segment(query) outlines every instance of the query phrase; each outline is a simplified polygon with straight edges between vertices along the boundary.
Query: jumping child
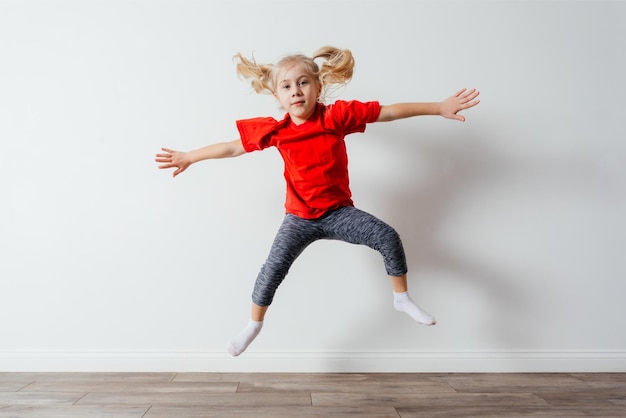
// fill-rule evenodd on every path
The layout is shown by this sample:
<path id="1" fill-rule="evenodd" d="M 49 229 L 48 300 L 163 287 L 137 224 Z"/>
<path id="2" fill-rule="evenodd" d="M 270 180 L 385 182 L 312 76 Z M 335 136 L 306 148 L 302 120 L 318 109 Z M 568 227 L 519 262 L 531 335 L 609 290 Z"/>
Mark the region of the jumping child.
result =
<path id="1" fill-rule="evenodd" d="M 236 121 L 240 139 L 214 144 L 188 152 L 182 152 L 164 148 L 156 157 L 160 169 L 176 168 L 172 176 L 180 174 L 192 164 L 203 160 L 234 157 L 273 146 L 277 148 L 284 161 L 284 175 L 287 187 L 285 204 L 286 214 L 273 243 L 268 256 L 257 277 L 252 295 L 251 317 L 247 326 L 229 342 L 228 351 L 234 357 L 244 352 L 261 330 L 266 312 L 273 300 L 276 290 L 286 276 L 292 264 L 308 245 L 319 239 L 339 240 L 354 244 L 366 245 L 380 253 L 391 282 L 394 308 L 424 325 L 436 325 L 436 319 L 416 304 L 408 294 L 406 257 L 400 237 L 394 229 L 376 217 L 354 207 L 349 186 L 348 161 L 344 136 L 364 131 L 368 123 L 383 122 L 424 115 L 437 115 L 462 122 L 466 119 L 457 113 L 478 104 L 479 91 L 463 89 L 441 102 L 381 104 L 376 101 L 366 102 L 337 100 L 332 104 L 324 104 L 324 97 L 330 87 L 343 85 L 351 80 L 355 61 L 349 50 L 323 46 L 310 57 L 302 55 L 288 55 L 274 65 L 259 64 L 238 54 L 234 57 L 238 75 L 249 80 L 256 93 L 271 93 L 287 113 L 280 122 L 268 116 Z M 320 66 L 315 59 L 325 60 Z"/>

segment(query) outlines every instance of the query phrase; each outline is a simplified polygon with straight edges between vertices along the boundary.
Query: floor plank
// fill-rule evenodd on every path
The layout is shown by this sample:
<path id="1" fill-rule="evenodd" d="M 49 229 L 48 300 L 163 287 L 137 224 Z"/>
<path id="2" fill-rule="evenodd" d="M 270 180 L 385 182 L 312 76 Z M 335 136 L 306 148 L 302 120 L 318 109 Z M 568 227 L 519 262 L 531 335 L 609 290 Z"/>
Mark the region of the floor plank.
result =
<path id="1" fill-rule="evenodd" d="M 334 417 L 386 418 L 441 417 L 626 417 L 626 373 L 336 373 L 63 373 L 0 373 L 0 418 L 80 418 L 103 417 L 127 418 L 272 417 Z"/>
<path id="2" fill-rule="evenodd" d="M 0 417 L 23 418 L 87 418 L 91 417 L 106 418 L 143 418 L 148 408 L 136 407 L 86 406 L 47 406 L 17 405 L 0 409 Z"/>
<path id="3" fill-rule="evenodd" d="M 76 373 L 55 373 L 51 372 L 35 373 L 0 372 L 0 381 L 13 380 L 31 382 L 112 382 L 168 382 L 176 377 L 177 373 L 136 373 L 132 372 L 98 373 L 86 373 L 82 372 Z"/>
<path id="4" fill-rule="evenodd" d="M 162 382 L 112 382 L 114 381 L 102 382 L 90 381 L 88 382 L 36 382 L 28 385 L 20 389 L 20 392 L 77 392 L 81 391 L 91 393 L 95 392 L 152 393 L 235 393 L 238 387 L 238 382 L 218 382 L 196 383 Z"/>
<path id="5" fill-rule="evenodd" d="M 269 395 L 265 393 L 245 393 L 241 394 L 231 393 L 218 394 L 208 393 L 178 393 L 174 392 L 165 394 L 159 393 L 97 393 L 88 394 L 77 402 L 78 405 L 127 405 L 140 406 L 163 405 L 184 405 L 207 406 L 280 406 L 284 407 L 301 406 L 311 406 L 311 400 L 310 395 L 306 393 L 278 393 L 274 395 Z"/>
<path id="6" fill-rule="evenodd" d="M 86 392 L 80 393 L 67 393 L 63 392 L 51 393 L 33 393 L 11 392 L 0 392 L 0 405 L 4 405 L 8 406 L 13 405 L 72 405 L 86 395 Z"/>
<path id="7" fill-rule="evenodd" d="M 553 407 L 546 408 L 528 407 L 521 407 L 517 406 L 511 408 L 484 405 L 480 406 L 452 407 L 424 407 L 396 408 L 400 418 L 448 418 L 452 417 L 457 418 L 509 418 L 532 417 L 559 418 L 596 417 L 607 418 L 624 418 L 624 411 L 617 411 L 614 409 L 595 409 L 589 410 L 565 407 L 561 408 Z"/>
<path id="8" fill-rule="evenodd" d="M 578 378 L 568 374 L 543 374 L 521 373 L 517 374 L 505 373 L 482 374 L 478 373 L 470 373 L 466 374 L 454 374 L 433 379 L 447 382 L 456 392 L 469 393 L 494 393 L 501 392 L 505 393 L 518 392 L 535 392 L 545 390 L 551 390 L 556 387 L 566 390 L 571 390 L 580 389 L 588 387 L 586 383 Z"/>
<path id="9" fill-rule="evenodd" d="M 567 392 L 558 390 L 549 392 L 541 392 L 536 395 L 546 400 L 550 405 L 559 406 L 572 406 L 592 408 L 603 407 L 608 407 L 619 404 L 621 402 L 626 402 L 626 391 L 622 390 L 600 389 L 595 390 L 580 390 L 572 392 Z"/>
<path id="10" fill-rule="evenodd" d="M 369 407 L 365 408 L 356 406 L 352 407 L 330 408 L 308 406 L 272 407 L 245 406 L 231 407 L 221 407 L 217 406 L 211 407 L 183 406 L 178 407 L 162 406 L 155 406 L 150 409 L 143 418 L 206 418 L 210 417 L 229 418 L 317 418 L 321 417 L 344 418 L 401 418 L 393 407 Z"/>
<path id="11" fill-rule="evenodd" d="M 311 397 L 313 406 L 324 406 L 369 405 L 375 406 L 386 405 L 401 407 L 429 407 L 435 405 L 444 405 L 451 408 L 464 407 L 475 405 L 489 405 L 495 407 L 535 407 L 542 408 L 550 405 L 547 401 L 534 394 L 518 393 L 506 394 L 500 393 L 440 394 L 397 394 L 389 393 L 385 394 L 365 393 L 358 394 L 344 393 L 313 393 Z"/>
<path id="12" fill-rule="evenodd" d="M 344 380 L 336 379 L 327 380 L 318 378 L 314 379 L 305 378 L 300 381 L 276 377 L 276 379 L 250 382 L 243 379 L 239 386 L 238 393 L 253 392 L 292 391 L 296 391 L 342 393 L 369 393 L 373 392 L 394 393 L 435 393 L 446 392 L 455 393 L 454 389 L 446 383 L 435 382 L 431 381 L 398 381 L 378 380 L 374 378 L 359 380 L 348 379 Z"/>
<path id="13" fill-rule="evenodd" d="M 0 392 L 14 392 L 19 390 L 22 389 L 30 384 L 30 383 L 26 382 L 10 381 L 0 381 Z"/>

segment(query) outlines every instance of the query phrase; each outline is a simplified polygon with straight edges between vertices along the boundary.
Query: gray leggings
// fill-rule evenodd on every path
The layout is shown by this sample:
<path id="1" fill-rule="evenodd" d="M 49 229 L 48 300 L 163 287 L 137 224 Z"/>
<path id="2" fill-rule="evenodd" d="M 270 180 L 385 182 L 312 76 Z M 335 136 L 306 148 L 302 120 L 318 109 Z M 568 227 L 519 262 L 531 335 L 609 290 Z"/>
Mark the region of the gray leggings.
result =
<path id="1" fill-rule="evenodd" d="M 268 306 L 272 303 L 276 290 L 286 276 L 292 264 L 308 245 L 320 239 L 342 240 L 348 243 L 366 245 L 382 254 L 387 274 L 391 276 L 403 276 L 407 271 L 405 253 L 399 235 L 393 228 L 374 216 L 353 207 L 344 207 L 332 211 L 317 219 L 304 219 L 291 214 L 287 214 L 276 236 L 267 259 L 261 269 L 257 278 L 252 296 L 253 302 L 260 306 Z"/>

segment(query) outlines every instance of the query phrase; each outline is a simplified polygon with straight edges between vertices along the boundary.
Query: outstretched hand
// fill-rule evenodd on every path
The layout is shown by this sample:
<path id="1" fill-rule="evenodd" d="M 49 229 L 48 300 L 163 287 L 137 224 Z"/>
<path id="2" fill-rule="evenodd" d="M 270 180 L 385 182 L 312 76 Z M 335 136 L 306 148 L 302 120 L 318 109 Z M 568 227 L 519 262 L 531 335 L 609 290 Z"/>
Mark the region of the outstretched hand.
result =
<path id="1" fill-rule="evenodd" d="M 474 100 L 480 93 L 475 89 L 468 90 L 464 88 L 459 91 L 454 95 L 441 102 L 440 115 L 446 118 L 457 120 L 463 122 L 465 121 L 465 117 L 457 113 L 475 106 L 481 101 L 477 100 Z"/>
<path id="2" fill-rule="evenodd" d="M 186 152 L 175 151 L 167 148 L 162 148 L 163 153 L 156 154 L 156 158 L 155 161 L 162 164 L 157 167 L 160 169 L 177 168 L 173 173 L 174 177 L 186 170 L 191 164 L 191 161 L 189 160 Z"/>

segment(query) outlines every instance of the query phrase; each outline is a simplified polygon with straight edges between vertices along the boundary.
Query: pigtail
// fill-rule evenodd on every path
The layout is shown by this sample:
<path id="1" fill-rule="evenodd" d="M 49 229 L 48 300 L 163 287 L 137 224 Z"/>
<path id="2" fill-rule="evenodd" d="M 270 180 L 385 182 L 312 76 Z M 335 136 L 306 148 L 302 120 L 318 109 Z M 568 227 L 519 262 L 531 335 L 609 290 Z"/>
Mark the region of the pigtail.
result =
<path id="1" fill-rule="evenodd" d="M 236 70 L 239 77 L 248 80 L 256 93 L 275 93 L 276 82 L 273 78 L 281 68 L 285 68 L 294 64 L 301 64 L 311 76 L 319 82 L 322 87 L 322 92 L 319 100 L 324 101 L 332 92 L 346 84 L 351 80 L 355 63 L 351 51 L 330 46 L 326 46 L 317 50 L 311 58 L 299 54 L 286 56 L 275 65 L 258 64 L 254 59 L 248 60 L 239 52 L 232 58 L 236 65 Z M 324 60 L 320 67 L 314 60 L 319 58 Z"/>
<path id="2" fill-rule="evenodd" d="M 313 55 L 313 59 L 321 58 L 325 59 L 320 68 L 319 74 L 319 78 L 324 86 L 334 84 L 338 84 L 342 85 L 347 83 L 351 80 L 355 63 L 353 56 L 350 50 L 346 49 L 341 49 L 330 46 L 326 46 L 317 50 Z"/>
<path id="3" fill-rule="evenodd" d="M 239 77 L 249 80 L 252 87 L 256 93 L 266 93 L 273 94 L 274 92 L 270 80 L 270 76 L 273 66 L 271 65 L 257 64 L 253 57 L 251 61 L 244 57 L 241 53 L 237 53 L 233 58 L 236 63 L 236 71 Z"/>
<path id="4" fill-rule="evenodd" d="M 320 101 L 324 101 L 329 97 L 334 95 L 337 90 L 348 83 L 352 78 L 355 62 L 351 51 L 347 49 L 341 49 L 330 46 L 324 46 L 313 53 L 313 60 L 320 58 L 325 60 L 321 65 L 318 73 L 318 77 L 322 86 L 322 92 L 320 97 Z"/>

